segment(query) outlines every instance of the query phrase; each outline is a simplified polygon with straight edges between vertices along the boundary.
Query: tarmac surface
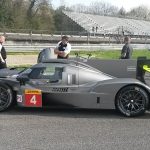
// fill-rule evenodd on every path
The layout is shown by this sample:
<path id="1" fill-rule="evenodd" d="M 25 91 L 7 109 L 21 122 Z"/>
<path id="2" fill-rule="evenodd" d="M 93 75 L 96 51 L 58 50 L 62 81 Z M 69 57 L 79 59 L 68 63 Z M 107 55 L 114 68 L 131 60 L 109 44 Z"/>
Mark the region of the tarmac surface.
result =
<path id="1" fill-rule="evenodd" d="M 32 108 L 20 108 L 16 107 L 4 112 L 0 113 L 0 150 L 150 150 L 150 113 L 148 112 L 143 116 L 135 118 L 127 118 L 119 114 L 113 110 L 88 110 L 58 109 L 50 109 L 46 108 L 42 109 Z"/>

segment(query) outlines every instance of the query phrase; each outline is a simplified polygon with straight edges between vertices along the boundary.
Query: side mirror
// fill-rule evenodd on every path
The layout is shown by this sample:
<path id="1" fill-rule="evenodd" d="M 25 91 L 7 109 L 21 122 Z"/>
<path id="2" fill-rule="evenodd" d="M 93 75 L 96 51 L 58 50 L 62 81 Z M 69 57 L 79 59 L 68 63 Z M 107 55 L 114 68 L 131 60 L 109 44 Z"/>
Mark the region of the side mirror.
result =
<path id="1" fill-rule="evenodd" d="M 18 82 L 19 80 L 20 84 L 21 85 L 26 85 L 24 84 L 30 80 L 28 76 L 26 75 L 21 75 L 23 76 L 19 76 L 16 78 Z"/>

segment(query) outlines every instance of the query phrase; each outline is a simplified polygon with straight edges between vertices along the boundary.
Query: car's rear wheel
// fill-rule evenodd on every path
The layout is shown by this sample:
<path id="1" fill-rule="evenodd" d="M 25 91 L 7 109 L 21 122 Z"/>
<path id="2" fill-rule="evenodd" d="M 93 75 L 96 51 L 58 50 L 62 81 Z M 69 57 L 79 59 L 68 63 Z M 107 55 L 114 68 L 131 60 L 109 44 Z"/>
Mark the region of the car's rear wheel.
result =
<path id="1" fill-rule="evenodd" d="M 149 103 L 149 99 L 148 95 L 144 89 L 138 86 L 128 86 L 126 87 L 125 87 L 119 91 L 116 97 L 115 106 L 116 104 L 116 109 L 120 112 L 126 116 L 136 116 L 144 114 L 147 107 Z"/>
<path id="2" fill-rule="evenodd" d="M 7 109 L 11 106 L 13 99 L 13 95 L 12 91 L 7 85 L 1 84 L 0 85 L 0 111 L 3 111 Z"/>

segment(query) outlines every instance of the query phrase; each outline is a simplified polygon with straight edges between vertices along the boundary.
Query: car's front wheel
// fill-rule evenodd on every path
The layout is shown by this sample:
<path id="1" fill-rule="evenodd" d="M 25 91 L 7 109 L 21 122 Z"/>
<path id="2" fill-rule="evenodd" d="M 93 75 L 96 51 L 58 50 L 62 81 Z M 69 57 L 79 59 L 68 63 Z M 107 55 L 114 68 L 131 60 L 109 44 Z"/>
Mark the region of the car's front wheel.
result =
<path id="1" fill-rule="evenodd" d="M 138 86 L 128 86 L 126 87 L 125 87 L 119 91 L 116 97 L 115 103 L 116 107 L 117 110 L 126 116 L 136 116 L 144 114 L 147 106 L 148 106 L 149 102 L 149 98 L 148 95 L 145 90 L 142 90 L 144 89 Z"/>
<path id="2" fill-rule="evenodd" d="M 12 91 L 7 85 L 1 84 L 0 85 L 0 111 L 3 111 L 7 109 L 11 106 L 13 99 L 13 95 Z"/>

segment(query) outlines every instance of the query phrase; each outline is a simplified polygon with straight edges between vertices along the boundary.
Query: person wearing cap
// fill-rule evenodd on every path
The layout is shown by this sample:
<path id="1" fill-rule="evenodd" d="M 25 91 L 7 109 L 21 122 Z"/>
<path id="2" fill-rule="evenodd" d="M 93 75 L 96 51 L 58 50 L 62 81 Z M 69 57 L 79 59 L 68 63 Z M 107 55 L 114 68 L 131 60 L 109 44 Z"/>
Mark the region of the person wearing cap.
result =
<path id="1" fill-rule="evenodd" d="M 58 43 L 55 49 L 54 48 L 54 53 L 57 54 L 57 58 L 60 59 L 65 59 L 69 58 L 69 54 L 71 50 L 71 45 L 68 40 L 69 40 L 68 36 L 62 36 L 62 38 L 60 42 L 58 42 Z"/>
<path id="2" fill-rule="evenodd" d="M 130 37 L 127 36 L 124 38 L 124 42 L 125 44 L 122 49 L 121 53 L 121 57 L 119 58 L 124 59 L 130 59 L 132 56 L 133 49 L 131 45 L 130 44 L 131 40 Z"/>
<path id="3" fill-rule="evenodd" d="M 4 36 L 0 36 L 0 69 L 7 68 L 6 62 L 7 54 L 5 49 L 3 45 L 3 44 L 5 41 L 5 37 Z"/>

